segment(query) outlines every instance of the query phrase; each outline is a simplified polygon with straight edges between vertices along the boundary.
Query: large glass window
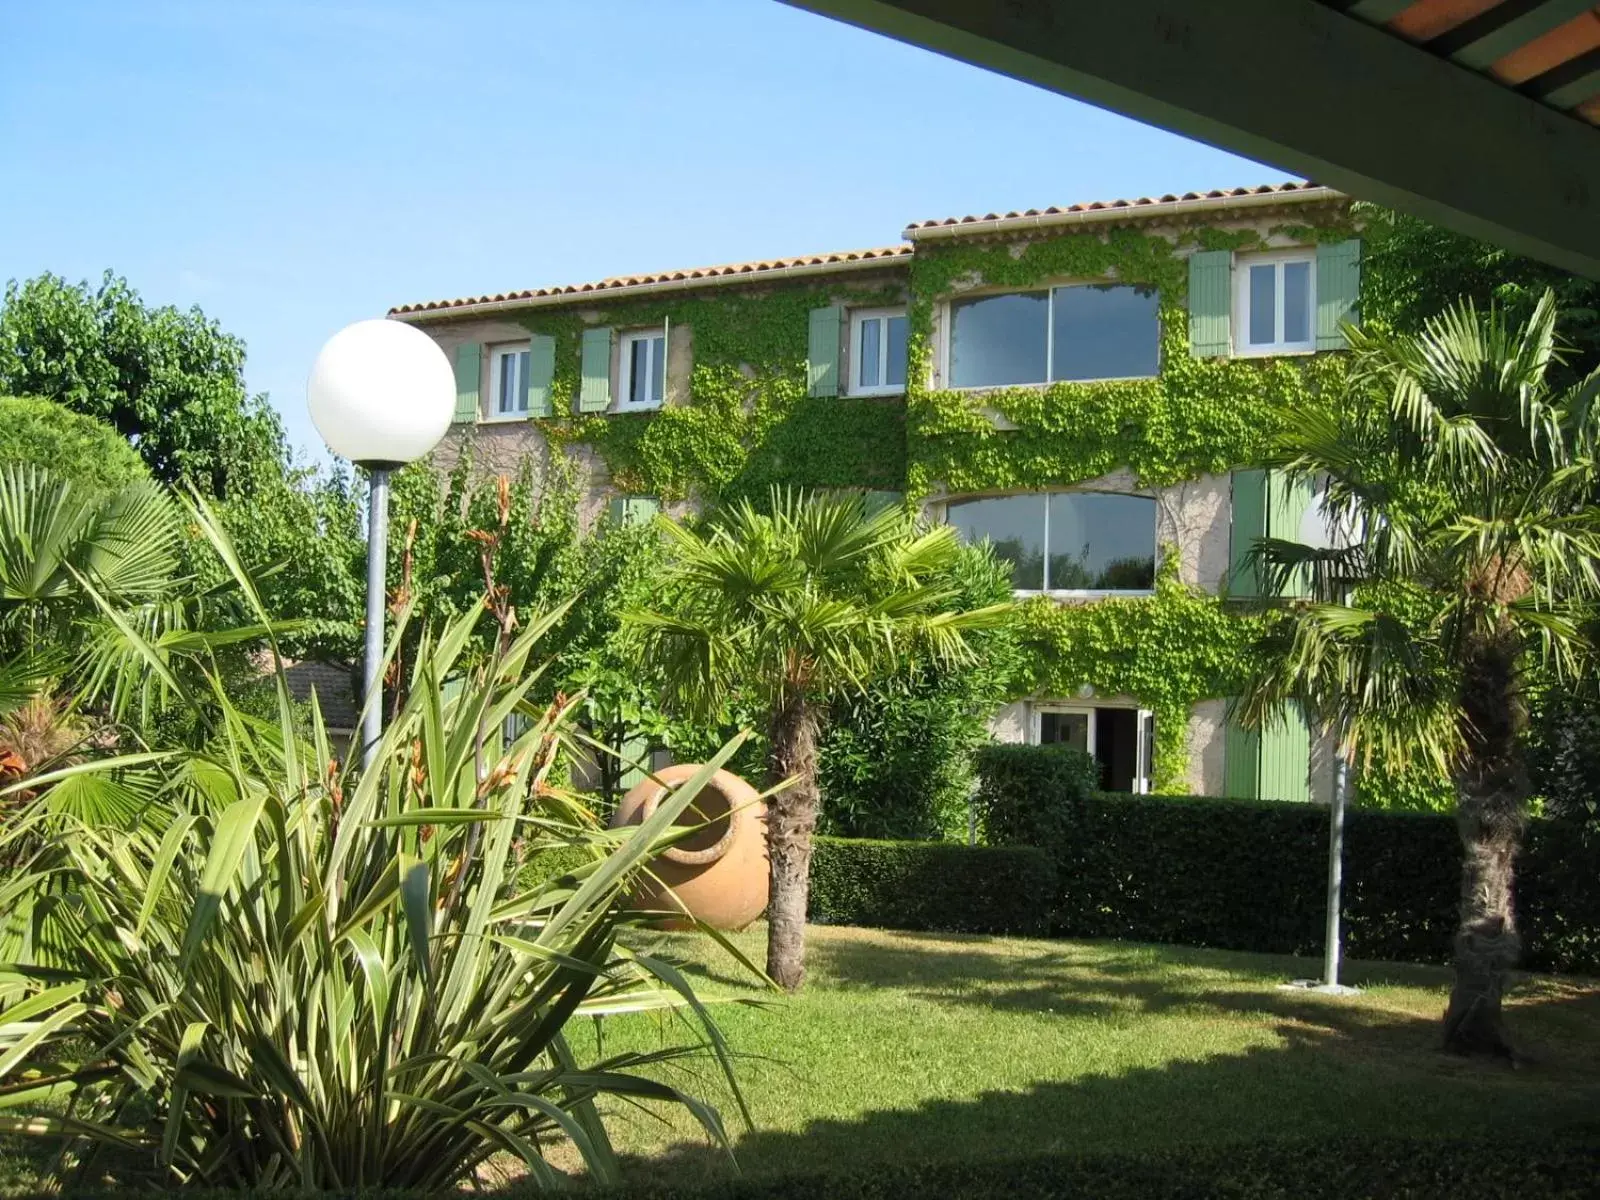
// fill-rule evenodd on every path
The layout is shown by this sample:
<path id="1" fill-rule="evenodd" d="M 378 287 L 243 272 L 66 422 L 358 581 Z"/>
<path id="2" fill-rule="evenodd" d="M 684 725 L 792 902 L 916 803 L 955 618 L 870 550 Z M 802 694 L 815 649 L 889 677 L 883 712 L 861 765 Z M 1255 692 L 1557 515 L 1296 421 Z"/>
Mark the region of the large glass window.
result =
<path id="1" fill-rule="evenodd" d="M 1078 381 L 1156 376 L 1159 364 L 1159 326 L 1156 291 L 1148 288 L 1097 285 L 1055 288 L 1052 294 L 1052 380 Z"/>
<path id="2" fill-rule="evenodd" d="M 1155 502 L 1148 497 L 1096 492 L 1040 493 L 952 502 L 948 507 L 948 519 L 966 542 L 989 541 L 998 555 L 1012 564 L 1013 588 L 1020 591 L 1149 591 L 1155 584 Z"/>
<path id="3" fill-rule="evenodd" d="M 1237 325 L 1242 334 L 1242 344 L 1237 347 L 1239 353 L 1254 354 L 1306 351 L 1315 349 L 1313 329 L 1314 293 L 1314 258 L 1302 252 L 1245 258 L 1242 262 L 1243 269 L 1235 272 L 1238 290 L 1235 303 Z"/>
<path id="4" fill-rule="evenodd" d="M 971 387 L 1155 376 L 1159 367 L 1159 322 L 1155 289 L 1122 285 L 1080 285 L 1059 287 L 1046 292 L 1006 294 L 952 302 L 950 310 L 950 386 Z"/>

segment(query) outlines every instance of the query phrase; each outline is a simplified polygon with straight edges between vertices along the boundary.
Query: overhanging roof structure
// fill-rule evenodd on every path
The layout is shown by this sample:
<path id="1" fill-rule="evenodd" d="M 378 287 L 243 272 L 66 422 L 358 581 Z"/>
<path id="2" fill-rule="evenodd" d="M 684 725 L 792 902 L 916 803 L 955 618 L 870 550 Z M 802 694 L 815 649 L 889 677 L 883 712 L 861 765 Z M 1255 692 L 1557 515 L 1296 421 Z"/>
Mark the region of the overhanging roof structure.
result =
<path id="1" fill-rule="evenodd" d="M 1057 91 L 1267 163 L 1589 276 L 1600 279 L 1600 5 L 1570 0 L 785 0 L 791 3 Z"/>

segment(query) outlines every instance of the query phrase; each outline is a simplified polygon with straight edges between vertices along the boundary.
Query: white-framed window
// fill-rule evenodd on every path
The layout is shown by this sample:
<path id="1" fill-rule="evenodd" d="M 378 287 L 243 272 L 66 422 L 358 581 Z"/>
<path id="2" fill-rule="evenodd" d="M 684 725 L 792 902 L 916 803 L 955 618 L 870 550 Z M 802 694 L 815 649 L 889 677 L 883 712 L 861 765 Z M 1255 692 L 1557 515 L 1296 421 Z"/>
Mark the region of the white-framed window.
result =
<path id="1" fill-rule="evenodd" d="M 1156 505 L 1152 497 L 1109 492 L 1081 491 L 1073 492 L 1040 492 L 950 501 L 945 516 L 966 543 L 988 542 L 998 557 L 1011 563 L 1014 590 L 1021 593 L 1089 594 L 1151 591 L 1154 586 L 1156 558 Z"/>
<path id="2" fill-rule="evenodd" d="M 1154 288 L 1121 284 L 1068 285 L 1032 292 L 1005 293 L 952 301 L 949 307 L 949 334 L 946 340 L 947 380 L 952 389 L 1152 377 L 1158 375 L 1160 358 L 1159 296 Z"/>
<path id="3" fill-rule="evenodd" d="M 852 395 L 883 395 L 904 393 L 906 380 L 908 332 L 907 316 L 904 308 L 854 309 L 850 314 L 850 376 L 848 393 Z"/>
<path id="4" fill-rule="evenodd" d="M 1315 253 L 1308 250 L 1239 256 L 1234 269 L 1235 298 L 1234 335 L 1236 355 L 1252 355 L 1308 352 L 1315 351 Z"/>
<path id="5" fill-rule="evenodd" d="M 1152 711 L 1123 704 L 1096 704 L 1077 701 L 1044 701 L 1031 704 L 1030 741 L 1034 744 L 1064 744 L 1090 755 L 1099 764 L 1101 790 L 1144 794 L 1150 792 L 1153 773 L 1154 716 Z"/>
<path id="6" fill-rule="evenodd" d="M 528 399 L 526 381 L 529 368 L 529 349 L 527 345 L 511 345 L 492 348 L 490 362 L 490 384 L 492 401 L 488 420 L 505 420 L 526 418 L 528 414 Z"/>
<path id="7" fill-rule="evenodd" d="M 624 333 L 620 341 L 619 391 L 616 408 L 620 411 L 636 411 L 661 408 L 665 395 L 666 351 L 667 343 L 665 327 Z"/>

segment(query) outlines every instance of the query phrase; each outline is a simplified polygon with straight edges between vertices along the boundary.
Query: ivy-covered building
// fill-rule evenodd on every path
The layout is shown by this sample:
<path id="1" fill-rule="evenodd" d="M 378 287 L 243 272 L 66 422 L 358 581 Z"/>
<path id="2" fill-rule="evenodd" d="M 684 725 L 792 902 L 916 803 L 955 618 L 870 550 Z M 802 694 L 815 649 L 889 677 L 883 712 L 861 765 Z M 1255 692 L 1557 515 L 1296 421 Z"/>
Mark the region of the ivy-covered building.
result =
<path id="1" fill-rule="evenodd" d="M 1000 739 L 1071 742 L 1097 756 L 1107 788 L 1301 799 L 1325 797 L 1332 774 L 1319 738 L 1298 720 L 1256 734 L 1233 725 L 1227 711 L 1251 617 L 1238 600 L 1256 587 L 1244 557 L 1258 535 L 1315 532 L 1316 503 L 1259 468 L 1268 439 L 1295 406 L 1332 392 L 1344 373 L 1342 324 L 1356 315 L 1361 254 L 1344 195 L 1316 185 L 1282 185 L 913 223 L 896 246 L 600 280 L 594 283 L 399 306 L 390 315 L 425 329 L 457 364 L 458 420 L 441 454 L 448 461 L 470 440 L 477 465 L 501 471 L 564 454 L 578 468 L 587 522 L 609 510 L 625 521 L 702 506 L 780 483 L 891 494 L 993 546 L 1011 562 L 1031 668 L 992 723 Z"/>

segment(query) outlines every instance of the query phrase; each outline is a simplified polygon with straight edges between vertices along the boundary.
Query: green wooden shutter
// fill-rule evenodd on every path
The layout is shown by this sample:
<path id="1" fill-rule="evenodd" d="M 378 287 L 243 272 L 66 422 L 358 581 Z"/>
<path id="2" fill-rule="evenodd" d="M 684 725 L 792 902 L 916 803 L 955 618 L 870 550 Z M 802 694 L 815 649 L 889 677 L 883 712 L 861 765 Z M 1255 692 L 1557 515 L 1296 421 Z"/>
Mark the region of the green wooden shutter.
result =
<path id="1" fill-rule="evenodd" d="M 648 773 L 645 769 L 631 765 L 635 762 L 642 763 L 645 768 L 649 766 L 650 741 L 643 736 L 635 735 L 624 740 L 619 750 L 626 761 L 618 763 L 620 771 L 617 790 L 624 793 L 645 779 Z"/>
<path id="2" fill-rule="evenodd" d="M 479 393 L 482 347 L 477 343 L 463 343 L 456 348 L 455 375 L 457 391 L 456 407 L 453 420 L 458 423 L 475 423 L 479 418 Z"/>
<path id="3" fill-rule="evenodd" d="M 1191 350 L 1193 355 L 1201 357 L 1229 356 L 1231 350 L 1230 329 L 1232 270 L 1232 254 L 1228 251 L 1205 251 L 1194 253 L 1189 260 L 1189 319 Z"/>
<path id="4" fill-rule="evenodd" d="M 839 392 L 839 368 L 840 330 L 843 311 L 839 305 L 811 310 L 809 316 L 807 371 L 808 395 L 812 397 L 836 396 Z"/>
<path id="5" fill-rule="evenodd" d="M 644 524 L 652 520 L 660 510 L 659 500 L 653 497 L 635 496 L 613 498 L 608 505 L 608 515 L 615 524 L 626 527 Z"/>
<path id="6" fill-rule="evenodd" d="M 610 328 L 591 328 L 583 330 L 581 345 L 581 379 L 578 403 L 579 412 L 602 412 L 609 408 L 611 403 L 610 380 L 611 355 L 613 332 Z"/>
<path id="7" fill-rule="evenodd" d="M 1230 711 L 1224 728 L 1224 782 L 1223 793 L 1227 798 L 1242 799 L 1257 799 L 1260 794 L 1260 735 L 1255 731 L 1244 728 Z"/>
<path id="8" fill-rule="evenodd" d="M 1361 243 L 1357 238 L 1338 243 L 1318 245 L 1316 271 L 1316 349 L 1321 350 L 1345 349 L 1347 345 L 1342 328 L 1343 323 L 1356 321 L 1359 296 L 1360 260 Z"/>
<path id="9" fill-rule="evenodd" d="M 547 417 L 552 416 L 551 387 L 554 375 L 555 357 L 555 339 L 552 335 L 534 334 L 530 339 L 528 369 L 525 376 L 525 384 L 527 396 L 527 410 L 530 418 Z"/>
<path id="10" fill-rule="evenodd" d="M 1309 785 L 1311 740 L 1309 727 L 1299 705 L 1291 705 L 1282 719 L 1267 726 L 1260 732 L 1260 760 L 1258 798 L 1274 800 L 1309 802 L 1311 798 Z"/>
<path id="11" fill-rule="evenodd" d="M 1230 538 L 1230 569 L 1228 579 L 1228 591 L 1231 596 L 1253 598 L 1261 594 L 1257 573 L 1248 559 L 1257 539 L 1267 534 L 1268 498 L 1267 473 L 1260 469 L 1243 469 L 1232 472 L 1232 518 Z"/>
<path id="12" fill-rule="evenodd" d="M 1271 472 L 1267 484 L 1267 509 L 1265 535 L 1282 540 L 1301 542 L 1304 518 L 1313 501 L 1314 491 L 1310 482 L 1303 479 L 1292 481 L 1279 472 Z M 1304 597 L 1310 595 L 1310 579 L 1302 572 L 1296 575 L 1280 593 L 1287 596 Z"/>

